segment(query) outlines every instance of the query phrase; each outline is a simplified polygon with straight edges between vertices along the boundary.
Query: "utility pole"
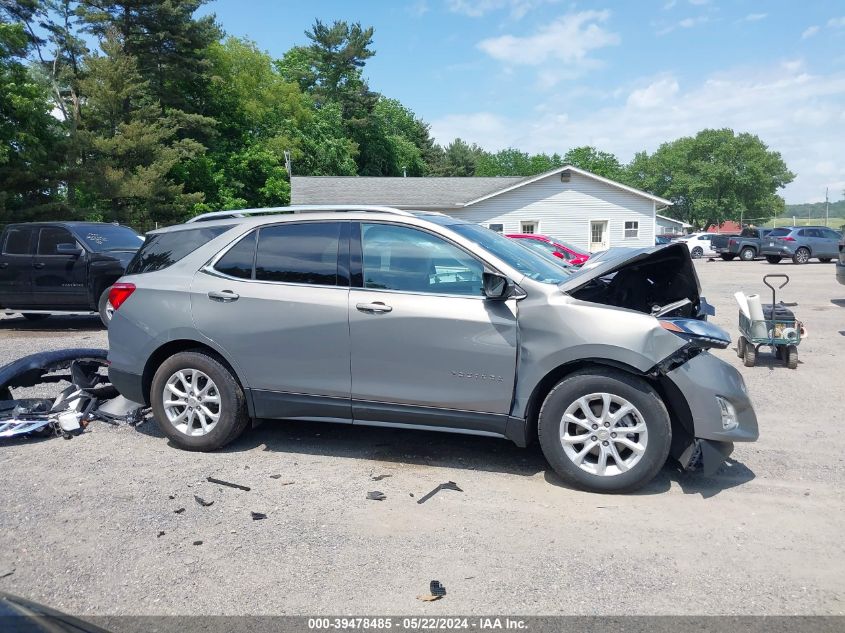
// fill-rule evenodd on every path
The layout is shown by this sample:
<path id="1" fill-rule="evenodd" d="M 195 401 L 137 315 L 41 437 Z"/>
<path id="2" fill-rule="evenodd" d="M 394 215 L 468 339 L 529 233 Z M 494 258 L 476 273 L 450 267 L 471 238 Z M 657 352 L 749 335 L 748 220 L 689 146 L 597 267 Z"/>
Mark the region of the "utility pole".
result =
<path id="1" fill-rule="evenodd" d="M 829 211 L 829 189 L 830 188 L 826 187 L 825 204 L 825 227 L 828 227 Z"/>

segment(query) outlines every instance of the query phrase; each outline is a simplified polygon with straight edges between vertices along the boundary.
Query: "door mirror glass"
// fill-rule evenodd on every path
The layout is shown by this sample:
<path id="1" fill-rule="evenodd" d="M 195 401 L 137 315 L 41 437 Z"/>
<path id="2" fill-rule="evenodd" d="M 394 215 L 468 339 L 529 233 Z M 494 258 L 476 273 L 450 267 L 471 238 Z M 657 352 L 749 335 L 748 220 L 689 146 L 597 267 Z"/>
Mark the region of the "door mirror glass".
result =
<path id="1" fill-rule="evenodd" d="M 56 253 L 62 255 L 71 255 L 78 256 L 82 254 L 82 249 L 75 243 L 60 243 L 56 245 Z"/>
<path id="2" fill-rule="evenodd" d="M 508 298 L 511 288 L 507 278 L 496 273 L 483 272 L 483 293 L 488 299 L 497 300 L 504 300 Z"/>

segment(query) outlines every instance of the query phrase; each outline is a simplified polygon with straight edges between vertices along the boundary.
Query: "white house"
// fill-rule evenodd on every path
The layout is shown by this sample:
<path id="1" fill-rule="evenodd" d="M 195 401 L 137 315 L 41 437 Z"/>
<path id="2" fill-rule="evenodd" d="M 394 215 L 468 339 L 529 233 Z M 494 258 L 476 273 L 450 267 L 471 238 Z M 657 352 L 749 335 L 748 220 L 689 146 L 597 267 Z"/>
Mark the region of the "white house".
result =
<path id="1" fill-rule="evenodd" d="M 683 235 L 689 232 L 693 225 L 682 221 L 662 215 L 658 214 L 656 215 L 657 233 L 659 235 Z"/>
<path id="2" fill-rule="evenodd" d="M 532 177 L 440 177 L 399 178 L 383 177 L 311 177 L 295 176 L 291 178 L 292 204 L 378 204 L 413 210 L 435 210 L 482 225 L 503 233 L 543 233 L 592 251 L 604 250 L 612 246 L 640 247 L 654 245 L 657 228 L 657 212 L 672 204 L 667 200 L 572 166 L 564 166 Z"/>

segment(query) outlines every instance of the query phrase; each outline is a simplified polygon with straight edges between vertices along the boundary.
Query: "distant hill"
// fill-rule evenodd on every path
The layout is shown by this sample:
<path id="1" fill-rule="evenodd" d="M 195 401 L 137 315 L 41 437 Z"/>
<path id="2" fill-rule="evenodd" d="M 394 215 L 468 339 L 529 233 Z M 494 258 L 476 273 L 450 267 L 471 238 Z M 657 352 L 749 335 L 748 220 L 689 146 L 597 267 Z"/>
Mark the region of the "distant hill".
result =
<path id="1" fill-rule="evenodd" d="M 807 217 L 823 219 L 825 216 L 825 202 L 810 203 L 787 205 L 784 212 L 781 217 L 790 218 L 793 216 L 797 218 L 807 218 Z M 845 217 L 845 199 L 829 203 L 829 217 Z"/>

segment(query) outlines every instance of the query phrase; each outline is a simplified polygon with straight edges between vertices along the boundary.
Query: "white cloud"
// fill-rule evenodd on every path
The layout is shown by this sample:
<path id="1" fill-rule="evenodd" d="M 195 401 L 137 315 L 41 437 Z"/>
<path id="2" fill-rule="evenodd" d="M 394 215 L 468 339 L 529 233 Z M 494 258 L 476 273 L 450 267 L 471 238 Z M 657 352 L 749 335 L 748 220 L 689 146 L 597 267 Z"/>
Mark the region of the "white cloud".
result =
<path id="1" fill-rule="evenodd" d="M 675 30 L 680 28 L 684 29 L 688 29 L 698 25 L 709 22 L 709 18 L 706 16 L 700 16 L 696 17 L 688 17 L 664 27 L 660 29 L 655 33 L 658 35 L 664 35 L 670 33 Z"/>
<path id="2" fill-rule="evenodd" d="M 676 6 L 677 2 L 677 0 L 669 0 L 664 4 L 663 9 L 666 10 L 670 10 Z"/>
<path id="3" fill-rule="evenodd" d="M 801 39 L 807 39 L 815 35 L 820 31 L 820 27 L 816 25 L 812 25 L 804 30 L 801 35 Z"/>
<path id="4" fill-rule="evenodd" d="M 408 7 L 408 12 L 412 15 L 416 17 L 421 17 L 429 11 L 430 9 L 426 0 L 418 0 L 414 3 Z"/>
<path id="5" fill-rule="evenodd" d="M 709 0 L 689 0 L 689 3 L 693 5 L 699 6 L 704 5 L 709 3 Z"/>
<path id="6" fill-rule="evenodd" d="M 488 13 L 507 9 L 513 19 L 519 19 L 538 7 L 547 4 L 556 4 L 562 0 L 445 0 L 449 11 L 472 17 L 480 17 Z"/>
<path id="7" fill-rule="evenodd" d="M 741 21 L 748 22 L 755 22 L 760 21 L 768 17 L 768 13 L 752 13 L 745 16 Z"/>
<path id="8" fill-rule="evenodd" d="M 841 16 L 843 17 L 832 18 L 827 21 L 827 26 L 831 28 L 841 28 L 845 27 L 845 16 Z"/>
<path id="9" fill-rule="evenodd" d="M 608 11 L 594 11 L 590 10 L 565 15 L 542 27 L 532 34 L 525 36 L 506 35 L 485 39 L 478 43 L 478 48 L 493 58 L 505 62 L 508 66 L 519 65 L 539 66 L 549 61 L 576 62 L 592 62 L 588 56 L 588 52 L 605 47 L 618 44 L 620 40 L 618 35 L 603 28 L 600 23 L 605 22 L 610 15 Z"/>
<path id="10" fill-rule="evenodd" d="M 845 120 L 841 105 L 845 97 L 845 73 L 822 75 L 810 73 L 804 64 L 791 61 L 762 68 L 740 68 L 712 75 L 701 83 L 691 86 L 671 76 L 657 77 L 632 87 L 619 99 L 594 102 L 597 107 L 573 113 L 561 95 L 550 95 L 546 101 L 526 108 L 524 117 L 508 118 L 490 111 L 451 115 L 432 121 L 432 131 L 438 141 L 446 144 L 457 136 L 494 151 L 511 145 L 530 152 L 563 152 L 572 147 L 588 143 L 615 153 L 626 162 L 639 150 L 653 151 L 660 143 L 695 133 L 704 128 L 728 127 L 757 134 L 771 149 L 781 152 L 790 169 L 797 174 L 797 179 L 782 192 L 788 202 L 802 202 L 822 196 L 826 185 L 838 196 L 845 181 L 845 146 L 839 141 Z"/>

